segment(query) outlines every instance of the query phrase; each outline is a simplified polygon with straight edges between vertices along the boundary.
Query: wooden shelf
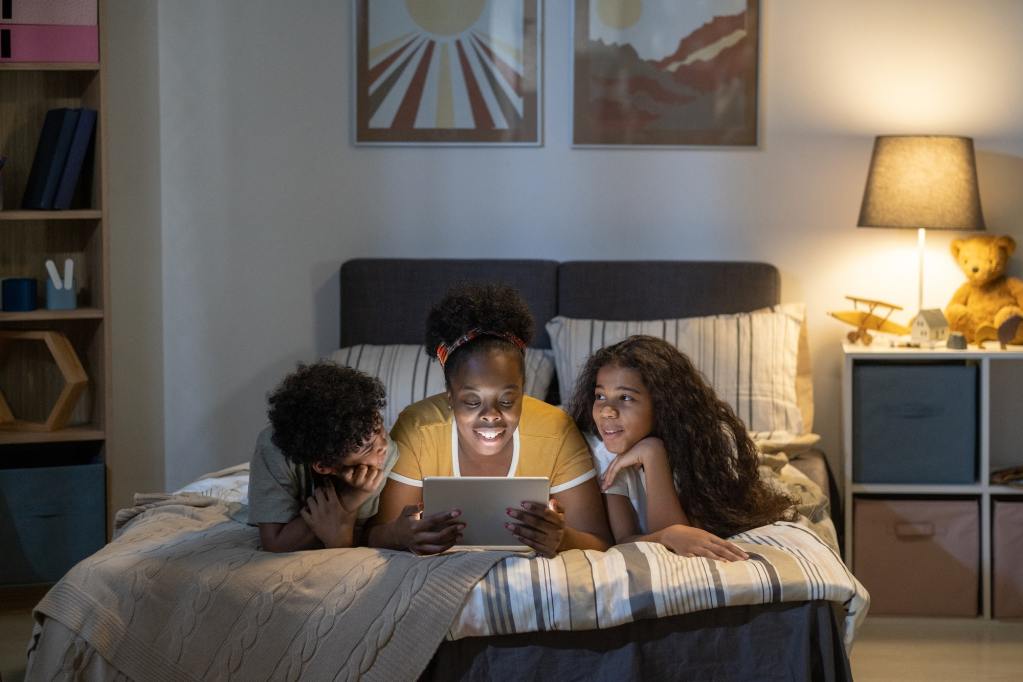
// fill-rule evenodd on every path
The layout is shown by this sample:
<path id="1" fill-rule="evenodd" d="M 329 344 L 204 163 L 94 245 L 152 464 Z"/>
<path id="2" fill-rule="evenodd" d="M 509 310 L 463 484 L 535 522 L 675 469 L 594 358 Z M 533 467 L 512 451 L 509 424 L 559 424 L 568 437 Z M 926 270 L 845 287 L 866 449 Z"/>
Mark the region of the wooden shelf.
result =
<path id="1" fill-rule="evenodd" d="M 59 220 L 97 220 L 102 218 L 102 211 L 92 209 L 84 209 L 82 210 L 64 210 L 56 211 L 34 210 L 14 210 L 0 211 L 0 221 L 36 221 Z"/>
<path id="2" fill-rule="evenodd" d="M 101 67 L 99 63 L 54 63 L 32 62 L 0 62 L 0 71 L 99 71 Z"/>
<path id="3" fill-rule="evenodd" d="M 58 310 L 38 309 L 33 311 L 19 312 L 0 312 L 0 323 L 7 322 L 41 322 L 67 320 L 104 319 L 104 310 L 96 308 L 78 308 L 71 310 Z"/>
<path id="4" fill-rule="evenodd" d="M 86 427 L 70 427 L 51 432 L 39 431 L 18 431 L 0 428 L 0 445 L 18 445 L 44 443 L 103 441 L 106 436 L 104 430 Z"/>

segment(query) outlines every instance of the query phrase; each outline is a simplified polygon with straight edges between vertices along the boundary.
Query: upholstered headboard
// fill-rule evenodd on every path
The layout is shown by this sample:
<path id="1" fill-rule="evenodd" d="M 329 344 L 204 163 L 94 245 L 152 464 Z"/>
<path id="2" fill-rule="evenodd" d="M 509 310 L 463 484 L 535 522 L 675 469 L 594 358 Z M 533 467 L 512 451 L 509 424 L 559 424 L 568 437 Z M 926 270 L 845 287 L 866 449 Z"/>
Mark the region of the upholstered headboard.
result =
<path id="1" fill-rule="evenodd" d="M 647 320 L 742 312 L 777 304 L 780 299 L 780 275 L 775 267 L 765 263 L 694 261 L 571 261 L 560 263 L 544 260 L 398 259 L 353 259 L 342 264 L 340 280 L 340 347 L 362 344 L 422 343 L 427 313 L 452 284 L 462 281 L 496 281 L 511 285 L 521 292 L 536 320 L 535 348 L 551 347 L 543 325 L 554 316 L 624 320 Z"/>

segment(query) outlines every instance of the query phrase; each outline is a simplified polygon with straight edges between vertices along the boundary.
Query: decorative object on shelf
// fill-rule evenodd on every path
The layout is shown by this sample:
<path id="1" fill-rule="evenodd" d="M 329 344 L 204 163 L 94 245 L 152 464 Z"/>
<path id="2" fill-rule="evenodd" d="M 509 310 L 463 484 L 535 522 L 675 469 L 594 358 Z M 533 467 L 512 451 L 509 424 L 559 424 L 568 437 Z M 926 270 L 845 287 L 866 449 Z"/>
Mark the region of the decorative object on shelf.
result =
<path id="1" fill-rule="evenodd" d="M 954 294 L 945 311 L 953 330 L 962 332 L 969 342 L 980 344 L 989 340 L 998 340 L 1003 347 L 1009 343 L 1023 343 L 1023 336 L 1020 332 L 1020 321 L 1023 316 L 1023 280 L 1005 275 L 1009 258 L 1016 248 L 1015 240 L 1009 236 L 982 235 L 952 241 L 950 247 L 952 255 L 967 279 Z"/>
<path id="2" fill-rule="evenodd" d="M 960 332 L 950 332 L 946 344 L 946 348 L 953 350 L 965 350 L 967 347 L 967 342 L 964 335 Z"/>
<path id="3" fill-rule="evenodd" d="M 64 385 L 45 422 L 36 422 L 16 419 L 0 390 L 0 428 L 27 431 L 54 431 L 65 427 L 78 400 L 88 384 L 88 377 L 68 338 L 62 333 L 54 331 L 0 331 L 0 358 L 3 357 L 3 346 L 9 343 L 20 341 L 39 341 L 45 344 L 64 380 Z"/>
<path id="4" fill-rule="evenodd" d="M 756 145 L 757 141 L 757 96 L 759 4 L 757 0 L 711 0 L 695 3 L 672 0 L 574 0 L 573 139 L 574 145 Z"/>
<path id="5" fill-rule="evenodd" d="M 980 199 L 972 138 L 968 137 L 914 135 L 910 136 L 878 136 L 875 141 L 858 221 L 858 227 L 918 228 L 918 287 L 917 310 L 923 310 L 925 246 L 926 229 L 957 230 L 984 230 L 985 226 Z"/>
<path id="6" fill-rule="evenodd" d="M 36 310 L 37 306 L 37 284 L 35 279 L 29 278 L 12 277 L 4 279 L 2 285 L 2 308 L 4 312 L 24 312 Z"/>
<path id="7" fill-rule="evenodd" d="M 53 260 L 46 260 L 46 268 L 48 272 L 48 277 L 46 285 L 46 308 L 50 310 L 68 310 L 75 309 L 77 305 L 74 276 L 74 261 L 69 258 L 65 260 L 63 277 L 59 274 Z"/>
<path id="8" fill-rule="evenodd" d="M 997 485 L 1008 485 L 1023 486 L 1023 465 L 997 470 L 992 472 L 990 478 L 991 483 Z"/>
<path id="9" fill-rule="evenodd" d="M 539 0 L 410 0 L 385 3 L 357 0 L 356 9 L 355 143 L 523 144 L 540 145 L 541 49 Z"/>
<path id="10" fill-rule="evenodd" d="M 847 299 L 853 302 L 855 309 L 850 311 L 827 312 L 829 315 L 842 322 L 857 327 L 854 331 L 848 333 L 847 338 L 851 344 L 862 341 L 863 345 L 868 346 L 872 343 L 873 337 L 868 331 L 873 331 L 897 335 L 905 335 L 910 333 L 908 328 L 889 319 L 890 315 L 897 310 L 903 310 L 900 306 L 886 302 L 847 295 Z M 862 303 L 864 308 L 859 308 Z"/>
<path id="11" fill-rule="evenodd" d="M 920 311 L 913 319 L 911 323 L 911 339 L 914 344 L 934 346 L 938 342 L 944 341 L 948 338 L 949 330 L 949 323 L 940 309 L 928 309 Z"/>

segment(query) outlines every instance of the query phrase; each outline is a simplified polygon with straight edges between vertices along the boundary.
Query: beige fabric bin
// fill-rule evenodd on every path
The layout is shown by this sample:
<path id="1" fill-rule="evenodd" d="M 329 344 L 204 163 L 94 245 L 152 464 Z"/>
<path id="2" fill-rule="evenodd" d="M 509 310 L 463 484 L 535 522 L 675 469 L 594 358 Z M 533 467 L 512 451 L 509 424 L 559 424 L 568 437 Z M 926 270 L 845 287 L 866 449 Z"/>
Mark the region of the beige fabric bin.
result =
<path id="1" fill-rule="evenodd" d="M 993 616 L 997 618 L 1014 618 L 1023 617 L 1023 501 L 995 501 L 993 512 Z"/>
<path id="2" fill-rule="evenodd" d="M 979 603 L 979 503 L 974 500 L 914 500 L 856 499 L 855 503 L 854 540 L 854 574 L 865 585 L 871 596 L 870 614 L 879 615 L 977 616 Z"/>

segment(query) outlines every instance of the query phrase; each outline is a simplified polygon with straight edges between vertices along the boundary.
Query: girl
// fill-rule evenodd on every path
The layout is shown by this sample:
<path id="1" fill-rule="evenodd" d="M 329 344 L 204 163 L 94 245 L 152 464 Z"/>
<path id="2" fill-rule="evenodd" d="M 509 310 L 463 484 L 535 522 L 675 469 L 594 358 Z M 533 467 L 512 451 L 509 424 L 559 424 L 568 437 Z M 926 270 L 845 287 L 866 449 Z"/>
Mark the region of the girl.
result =
<path id="1" fill-rule="evenodd" d="M 400 452 L 381 496 L 380 512 L 373 523 L 397 522 L 370 533 L 371 545 L 406 549 L 419 554 L 441 553 L 457 542 L 461 529 L 458 509 L 418 518 L 422 502 L 422 479 L 427 476 L 544 476 L 550 479 L 551 500 L 547 504 L 523 503 L 520 508 L 508 509 L 507 530 L 521 543 L 548 557 L 568 548 L 607 549 L 611 539 L 588 446 L 569 416 L 557 408 L 523 394 L 525 374 L 524 349 L 532 336 L 533 320 L 528 308 L 515 290 L 503 285 L 466 285 L 454 288 L 431 310 L 427 321 L 426 348 L 443 366 L 446 392 L 413 404 L 402 412 L 390 433 Z"/>
<path id="2" fill-rule="evenodd" d="M 643 540 L 660 542 L 676 553 L 733 561 L 749 558 L 740 548 L 720 538 L 784 518 L 793 502 L 759 480 L 757 450 L 731 408 L 717 396 L 685 355 L 663 340 L 648 336 L 634 336 L 593 353 L 579 378 L 570 411 L 580 429 L 591 436 L 614 538 L 619 543 Z"/>

